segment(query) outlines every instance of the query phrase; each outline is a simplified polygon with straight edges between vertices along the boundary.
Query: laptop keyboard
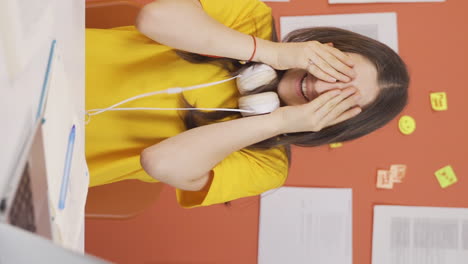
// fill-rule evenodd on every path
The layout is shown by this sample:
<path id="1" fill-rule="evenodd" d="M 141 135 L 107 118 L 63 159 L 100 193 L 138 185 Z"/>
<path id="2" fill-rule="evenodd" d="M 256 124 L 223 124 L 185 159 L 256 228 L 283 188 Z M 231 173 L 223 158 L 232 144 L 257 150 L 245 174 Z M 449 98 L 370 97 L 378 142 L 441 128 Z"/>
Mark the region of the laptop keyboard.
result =
<path id="1" fill-rule="evenodd" d="M 13 201 L 9 215 L 9 222 L 13 225 L 18 227 L 32 232 L 36 232 L 36 228 L 34 216 L 34 210 L 32 200 L 32 193 L 30 181 L 30 177 L 28 167 L 24 171 L 16 193 L 15 197 Z"/>

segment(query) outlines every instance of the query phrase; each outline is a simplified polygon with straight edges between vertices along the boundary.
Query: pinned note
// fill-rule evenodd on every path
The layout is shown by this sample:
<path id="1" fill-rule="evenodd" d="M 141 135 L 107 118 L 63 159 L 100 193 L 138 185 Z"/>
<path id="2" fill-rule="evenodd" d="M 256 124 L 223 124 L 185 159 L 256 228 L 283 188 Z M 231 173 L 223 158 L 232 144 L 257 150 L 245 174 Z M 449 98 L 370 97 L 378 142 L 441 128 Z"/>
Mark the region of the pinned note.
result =
<path id="1" fill-rule="evenodd" d="M 403 164 L 395 164 L 391 165 L 389 170 L 378 170 L 377 175 L 377 185 L 376 183 L 377 188 L 386 189 L 393 189 L 394 182 L 395 183 L 401 183 L 405 177 L 406 173 L 406 170 L 407 166 Z"/>
<path id="2" fill-rule="evenodd" d="M 448 109 L 447 100 L 447 96 L 445 92 L 437 92 L 435 93 L 431 93 L 430 95 L 431 105 L 433 110 L 438 111 L 444 111 Z"/>
<path id="3" fill-rule="evenodd" d="M 401 132 L 402 133 L 406 135 L 412 134 L 415 130 L 416 128 L 416 124 L 415 120 L 411 116 L 405 115 L 399 119 L 399 128 Z"/>
<path id="4" fill-rule="evenodd" d="M 393 187 L 393 182 L 390 177 L 390 171 L 386 170 L 378 170 L 377 181 L 377 185 L 376 183 L 377 188 L 388 189 L 392 189 Z"/>
<path id="5" fill-rule="evenodd" d="M 335 142 L 337 143 L 333 143 L 329 144 L 330 148 L 338 148 L 342 146 L 343 144 L 340 142 Z"/>
<path id="6" fill-rule="evenodd" d="M 435 175 L 439 183 L 442 188 L 445 188 L 457 182 L 457 178 L 451 166 L 449 165 L 446 166 L 440 169 L 435 172 Z"/>
<path id="7" fill-rule="evenodd" d="M 390 178 L 392 182 L 401 183 L 403 178 L 405 177 L 406 171 L 406 165 L 400 164 L 390 165 Z"/>

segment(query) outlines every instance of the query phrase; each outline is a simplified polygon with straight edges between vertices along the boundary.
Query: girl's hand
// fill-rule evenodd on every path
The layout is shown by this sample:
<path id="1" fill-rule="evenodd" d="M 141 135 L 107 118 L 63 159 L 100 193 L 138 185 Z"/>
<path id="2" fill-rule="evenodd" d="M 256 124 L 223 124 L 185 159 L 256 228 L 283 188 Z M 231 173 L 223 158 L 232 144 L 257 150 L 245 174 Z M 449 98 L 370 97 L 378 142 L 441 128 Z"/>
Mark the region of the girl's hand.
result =
<path id="1" fill-rule="evenodd" d="M 272 43 L 270 54 L 264 63 L 268 64 L 274 68 L 280 70 L 284 70 L 294 68 L 300 68 L 306 70 L 319 79 L 329 82 L 335 82 L 338 80 L 344 82 L 348 82 L 357 75 L 352 68 L 354 64 L 349 56 L 334 47 L 332 43 L 323 44 L 317 41 L 309 41 L 306 42 Z"/>
<path id="2" fill-rule="evenodd" d="M 281 128 L 282 133 L 307 132 L 317 132 L 326 127 L 333 125 L 351 118 L 355 116 L 361 112 L 360 107 L 355 107 L 359 99 L 359 93 L 356 88 L 351 87 L 343 90 L 332 90 L 325 93 L 308 103 L 300 105 L 281 107 L 271 113 L 271 115 L 279 125 Z"/>

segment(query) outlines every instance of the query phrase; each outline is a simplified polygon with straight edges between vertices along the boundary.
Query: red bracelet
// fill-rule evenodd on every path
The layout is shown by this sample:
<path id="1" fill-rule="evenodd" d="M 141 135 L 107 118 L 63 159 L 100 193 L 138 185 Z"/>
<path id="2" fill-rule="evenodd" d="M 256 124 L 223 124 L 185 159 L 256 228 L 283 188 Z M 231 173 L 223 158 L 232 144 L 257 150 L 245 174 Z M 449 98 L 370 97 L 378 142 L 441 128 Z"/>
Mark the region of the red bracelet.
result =
<path id="1" fill-rule="evenodd" d="M 251 62 L 255 55 L 257 46 L 256 44 L 256 40 L 255 36 L 251 35 L 253 39 L 254 43 L 254 49 L 252 54 L 250 58 L 247 62 L 247 63 L 250 62 Z"/>

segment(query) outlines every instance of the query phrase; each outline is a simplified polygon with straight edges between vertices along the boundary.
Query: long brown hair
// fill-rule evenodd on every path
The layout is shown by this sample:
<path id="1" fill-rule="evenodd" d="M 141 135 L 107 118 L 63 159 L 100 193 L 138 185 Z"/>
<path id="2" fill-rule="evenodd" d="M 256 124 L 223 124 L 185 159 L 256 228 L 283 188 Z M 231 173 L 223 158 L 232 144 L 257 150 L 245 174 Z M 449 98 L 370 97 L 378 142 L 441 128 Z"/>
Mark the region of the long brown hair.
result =
<path id="1" fill-rule="evenodd" d="M 317 27 L 295 30 L 286 36 L 283 42 L 302 42 L 315 40 L 324 43 L 332 42 L 334 47 L 344 52 L 360 54 L 369 60 L 377 68 L 377 82 L 380 89 L 379 93 L 375 100 L 362 108 L 362 112 L 355 117 L 317 132 L 302 132 L 276 136 L 246 147 L 250 149 L 266 149 L 279 146 L 286 146 L 289 151 L 289 144 L 301 146 L 318 146 L 335 142 L 349 141 L 370 133 L 385 125 L 399 114 L 407 104 L 408 96 L 409 76 L 407 68 L 402 59 L 390 48 L 384 44 L 368 37 L 347 30 L 331 27 Z M 228 70 L 234 76 L 255 63 L 251 63 L 243 65 L 236 60 L 225 58 L 212 58 L 180 51 L 176 51 L 180 57 L 194 63 L 215 63 Z M 241 115 L 228 112 L 213 112 L 187 111 L 183 117 L 187 129 L 214 122 L 233 115 Z M 277 71 L 279 77 L 268 85 L 257 88 L 253 93 L 257 93 L 269 90 L 276 91 L 279 82 L 285 71 Z M 191 107 L 186 100 L 182 98 L 187 107 Z"/>

